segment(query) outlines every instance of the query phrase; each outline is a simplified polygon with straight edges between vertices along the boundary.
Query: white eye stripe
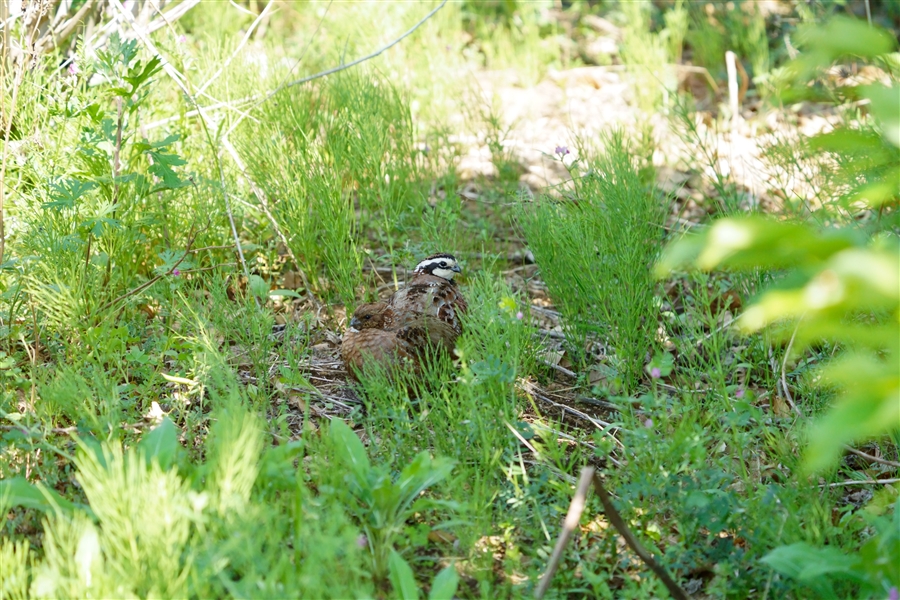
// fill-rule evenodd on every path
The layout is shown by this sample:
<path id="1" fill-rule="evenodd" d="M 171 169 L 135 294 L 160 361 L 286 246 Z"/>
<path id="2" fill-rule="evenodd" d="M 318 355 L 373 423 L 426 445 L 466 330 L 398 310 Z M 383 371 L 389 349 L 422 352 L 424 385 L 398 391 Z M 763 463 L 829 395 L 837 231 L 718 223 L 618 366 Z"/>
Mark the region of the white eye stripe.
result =
<path id="1" fill-rule="evenodd" d="M 417 265 L 416 270 L 427 270 L 427 268 L 433 265 L 439 268 L 451 269 L 457 263 L 452 260 L 444 258 L 434 259 L 424 260 Z"/>

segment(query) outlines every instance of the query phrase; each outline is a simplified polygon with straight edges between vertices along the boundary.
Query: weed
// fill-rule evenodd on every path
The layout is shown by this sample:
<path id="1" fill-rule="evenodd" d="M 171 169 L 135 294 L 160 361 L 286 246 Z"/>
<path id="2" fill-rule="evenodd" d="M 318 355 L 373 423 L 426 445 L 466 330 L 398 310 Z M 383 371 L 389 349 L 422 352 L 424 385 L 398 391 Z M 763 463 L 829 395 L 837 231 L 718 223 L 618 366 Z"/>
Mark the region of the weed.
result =
<path id="1" fill-rule="evenodd" d="M 587 336 L 601 335 L 615 351 L 616 366 L 624 389 L 633 390 L 637 384 L 648 354 L 654 346 L 655 318 L 655 287 L 648 275 L 648 265 L 654 261 L 662 240 L 662 220 L 666 209 L 665 202 L 647 184 L 646 176 L 633 153 L 632 147 L 620 133 L 607 137 L 604 153 L 594 159 L 589 157 L 577 166 L 586 172 L 575 178 L 575 197 L 559 201 L 548 198 L 520 208 L 521 224 L 551 293 L 563 308 L 567 328 L 576 335 L 575 356 L 580 356 Z M 581 155 L 591 152 L 586 147 Z"/>
<path id="2" fill-rule="evenodd" d="M 759 262 L 748 272 L 675 274 L 662 287 L 651 279 L 669 201 L 655 190 L 650 135 L 607 134 L 601 149 L 581 139 L 576 160 L 559 147 L 574 180 L 526 202 L 512 129 L 499 103 L 472 102 L 471 70 L 516 67 L 519 82 L 537 82 L 549 68 L 567 68 L 577 42 L 559 34 L 619 22 L 627 71 L 645 108 L 672 105 L 676 68 L 687 41 L 693 62 L 717 69 L 725 49 L 735 49 L 754 76 L 776 66 L 769 83 L 789 82 L 815 58 L 839 59 L 840 44 L 810 52 L 823 35 L 795 34 L 801 61 L 783 65 L 763 33 L 782 33 L 748 1 L 727 12 L 677 1 L 654 4 L 450 3 L 412 35 L 364 66 L 260 98 L 267 90 L 379 48 L 420 19 L 427 7 L 412 3 L 281 3 L 243 37 L 262 4 L 200 4 L 180 20 L 144 37 L 114 36 L 115 22 L 79 39 L 76 54 L 35 55 L 22 17 L 4 16 L 0 131 L 4 131 L 0 241 L 0 510 L 3 516 L 0 596 L 526 597 L 544 570 L 581 465 L 597 464 L 633 531 L 686 588 L 714 597 L 890 594 L 896 577 L 896 490 L 861 482 L 895 478 L 897 432 L 876 429 L 891 418 L 861 420 L 858 405 L 883 407 L 897 332 L 885 327 L 896 305 L 853 306 L 836 322 L 832 311 L 812 311 L 789 326 L 740 337 L 729 325 L 740 311 L 797 306 L 797 286 L 830 270 L 851 298 L 881 299 L 894 275 L 894 189 L 884 185 L 896 163 L 892 88 L 838 89 L 826 78 L 792 92 L 826 91 L 849 126 L 811 144 L 794 135 L 768 153 L 784 180 L 807 174 L 810 196 L 795 192 L 781 216 L 789 234 L 766 237 L 766 252 L 810 251 L 799 278 L 781 280 L 780 296 L 749 298 L 792 264 Z M 345 383 L 335 344 L 346 309 L 396 287 L 415 260 L 440 249 L 454 252 L 464 264 L 461 286 L 470 306 L 455 353 L 425 361 L 420 376 L 365 373 L 358 387 Z M 666 593 L 616 541 L 596 499 L 590 498 L 552 586 L 560 596 L 651 598 Z M 725 173 L 697 115 L 679 105 L 682 130 L 695 158 L 688 170 L 711 175 L 710 212 L 733 218 L 748 210 L 746 194 Z M 499 175 L 476 182 L 479 196 L 458 192 L 461 126 L 477 131 Z M 800 447 L 842 439 L 856 432 L 875 434 L 864 451 L 807 477 Z M 574 362 L 548 372 L 538 357 L 554 343 L 564 343 Z M 822 236 L 790 221 L 798 216 L 824 225 L 857 223 L 852 234 Z M 179 71 L 201 106 L 183 101 L 161 60 Z M 791 397 L 800 412 L 830 415 L 820 429 L 806 429 L 787 403 Z M 880 77 L 897 77 L 890 47 L 871 59 Z M 801 21 L 838 5 L 796 5 Z M 817 365 L 842 352 L 825 386 Z M 510 222 L 517 223 L 538 263 L 533 266 Z M 884 35 L 860 51 L 863 57 L 887 46 Z M 859 36 L 824 34 L 827 41 L 866 39 L 865 23 Z M 881 124 L 864 119 L 855 92 Z M 38 26 L 58 25 L 65 5 Z M 250 269 L 238 268 L 234 235 Z"/>

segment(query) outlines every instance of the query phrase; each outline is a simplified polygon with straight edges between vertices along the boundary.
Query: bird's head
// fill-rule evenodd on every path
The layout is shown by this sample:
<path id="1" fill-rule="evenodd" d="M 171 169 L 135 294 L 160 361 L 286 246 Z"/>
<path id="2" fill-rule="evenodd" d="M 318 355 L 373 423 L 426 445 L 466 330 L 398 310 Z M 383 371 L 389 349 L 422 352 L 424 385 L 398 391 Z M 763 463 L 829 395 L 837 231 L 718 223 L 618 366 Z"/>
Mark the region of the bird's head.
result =
<path id="1" fill-rule="evenodd" d="M 425 273 L 441 277 L 452 282 L 455 274 L 460 273 L 461 269 L 457 261 L 454 256 L 448 253 L 439 253 L 430 256 L 419 262 L 415 268 L 414 273 Z"/>
<path id="2" fill-rule="evenodd" d="M 383 302 L 378 302 L 374 303 L 365 303 L 358 306 L 354 312 L 349 323 L 349 328 L 359 330 L 375 328 L 381 328 L 384 323 L 384 312 L 387 305 Z"/>

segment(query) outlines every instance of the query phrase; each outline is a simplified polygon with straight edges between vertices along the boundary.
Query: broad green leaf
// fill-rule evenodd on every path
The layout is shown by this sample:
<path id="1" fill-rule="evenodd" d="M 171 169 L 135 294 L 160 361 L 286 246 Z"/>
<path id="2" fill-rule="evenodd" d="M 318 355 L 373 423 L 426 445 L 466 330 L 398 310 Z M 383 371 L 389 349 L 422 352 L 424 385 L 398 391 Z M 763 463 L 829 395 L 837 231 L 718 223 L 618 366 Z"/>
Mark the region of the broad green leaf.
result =
<path id="1" fill-rule="evenodd" d="M 809 139 L 809 146 L 814 151 L 824 151 L 853 156 L 853 169 L 859 171 L 886 164 L 893 159 L 893 154 L 878 133 L 870 130 L 866 131 L 841 127 L 832 131 L 814 136 Z"/>
<path id="2" fill-rule="evenodd" d="M 900 107 L 900 86 L 896 82 L 890 87 L 880 84 L 873 84 L 860 87 L 861 95 L 870 100 L 870 111 L 880 122 L 884 137 L 895 146 L 900 147 Z"/>
<path id="3" fill-rule="evenodd" d="M 829 230 L 818 232 L 812 228 L 798 223 L 788 223 L 760 217 L 721 218 L 702 233 L 688 235 L 667 247 L 656 267 L 656 274 L 661 277 L 675 269 L 690 268 L 709 270 L 716 268 L 728 268 L 739 269 L 765 267 L 781 268 L 803 264 L 808 265 L 823 261 L 838 251 L 861 244 L 861 240 L 855 232 L 840 230 Z"/>
<path id="4" fill-rule="evenodd" d="M 333 419 L 330 425 L 330 438 L 334 447 L 337 458 L 351 470 L 359 485 L 365 485 L 368 473 L 371 469 L 370 463 L 363 445 L 355 433 L 342 421 L 338 419 Z"/>
<path id="5" fill-rule="evenodd" d="M 860 578 L 856 568 L 860 561 L 859 557 L 847 555 L 839 549 L 830 547 L 818 548 L 803 542 L 777 548 L 759 560 L 781 574 L 801 581 L 815 591 L 819 598 L 837 598 L 831 581 L 825 575 L 838 576 L 845 579 L 859 580 Z"/>
<path id="6" fill-rule="evenodd" d="M 817 70 L 829 67 L 838 58 L 849 56 L 872 58 L 891 52 L 897 45 L 892 35 L 881 28 L 871 27 L 863 20 L 843 17 L 836 17 L 823 24 L 819 23 L 805 25 L 798 30 L 797 40 L 803 45 L 803 51 L 799 57 L 789 62 L 786 68 L 794 73 L 796 80 L 807 81 Z"/>
<path id="7" fill-rule="evenodd" d="M 65 499 L 55 491 L 40 484 L 32 484 L 22 477 L 18 476 L 0 482 L 0 505 L 9 508 L 21 506 L 27 508 L 35 509 L 45 512 L 54 512 L 58 510 L 65 512 L 87 508 L 82 505 L 73 503 Z"/>
<path id="8" fill-rule="evenodd" d="M 876 208 L 880 207 L 897 196 L 900 196 L 900 165 L 886 170 L 882 177 L 870 183 L 862 185 L 856 188 L 846 197 L 845 202 L 849 204 L 856 202 L 863 202 L 872 208 Z"/>
<path id="9" fill-rule="evenodd" d="M 297 469 L 295 465 L 296 461 L 302 457 L 306 443 L 303 439 L 268 447 L 261 460 L 259 472 L 259 480 L 265 484 L 275 486 L 281 489 L 288 489 L 296 485 Z"/>
<path id="10" fill-rule="evenodd" d="M 249 277 L 249 288 L 252 294 L 262 300 L 268 296 L 270 287 L 268 283 L 261 277 L 252 273 Z"/>
<path id="11" fill-rule="evenodd" d="M 155 457 L 162 469 L 167 469 L 172 465 L 178 448 L 178 430 L 172 421 L 166 415 L 162 421 L 141 439 L 137 446 L 138 451 L 142 454 L 148 463 Z"/>
<path id="12" fill-rule="evenodd" d="M 373 523 L 378 527 L 389 525 L 391 521 L 401 516 L 399 512 L 402 506 L 404 499 L 398 486 L 392 482 L 389 476 L 384 473 L 380 473 L 373 483 L 368 491 L 371 495 L 372 515 Z"/>
<path id="13" fill-rule="evenodd" d="M 97 187 L 96 183 L 89 181 L 84 181 L 73 179 L 65 179 L 50 184 L 50 201 L 42 204 L 42 209 L 53 208 L 59 210 L 70 208 L 74 208 L 76 203 L 83 195 Z"/>
<path id="14" fill-rule="evenodd" d="M 429 600 L 451 600 L 455 595 L 458 587 L 459 577 L 454 566 L 450 565 L 439 572 L 434 579 L 428 596 Z"/>
<path id="15" fill-rule="evenodd" d="M 900 373 L 897 353 L 892 353 L 884 358 L 858 353 L 852 353 L 839 359 L 827 367 L 823 373 L 827 381 L 843 390 L 833 407 L 813 425 L 810 435 L 810 443 L 806 453 L 806 469 L 811 472 L 827 467 L 836 460 L 844 443 L 867 438 L 900 428 Z"/>
<path id="16" fill-rule="evenodd" d="M 410 503 L 425 489 L 449 476 L 455 464 L 452 460 L 441 457 L 432 460 L 426 451 L 421 451 L 412 462 L 404 468 L 397 482 L 399 493 L 403 500 L 404 508 Z"/>
<path id="17" fill-rule="evenodd" d="M 893 515 L 877 519 L 874 524 L 878 530 L 878 534 L 870 538 L 860 550 L 861 566 L 868 574 L 873 587 L 900 587 L 900 502 L 895 502 L 892 508 Z"/>
<path id="18" fill-rule="evenodd" d="M 133 87 L 129 95 L 133 95 L 139 87 L 153 75 L 162 69 L 161 62 L 157 56 L 154 56 L 141 69 L 141 63 L 137 63 L 133 68 L 129 69 L 129 73 L 123 78 Z"/>
<path id="19" fill-rule="evenodd" d="M 404 600 L 416 600 L 419 596 L 418 589 L 413 572 L 406 560 L 398 553 L 392 549 L 389 560 L 390 579 L 396 594 Z"/>
<path id="20" fill-rule="evenodd" d="M 738 325 L 746 332 L 755 331 L 778 320 L 795 318 L 806 315 L 814 318 L 817 312 L 849 314 L 856 311 L 889 310 L 896 307 L 900 301 L 900 257 L 889 250 L 877 250 L 869 248 L 850 248 L 837 253 L 809 278 L 787 289 L 774 289 L 766 292 L 739 317 Z"/>
<path id="21" fill-rule="evenodd" d="M 825 52 L 832 60 L 842 56 L 856 56 L 870 58 L 889 53 L 897 46 L 897 42 L 890 33 L 879 27 L 871 27 L 865 20 L 838 16 L 833 18 L 823 25 L 818 24 L 806 26 L 801 34 L 804 43 L 815 50 Z"/>

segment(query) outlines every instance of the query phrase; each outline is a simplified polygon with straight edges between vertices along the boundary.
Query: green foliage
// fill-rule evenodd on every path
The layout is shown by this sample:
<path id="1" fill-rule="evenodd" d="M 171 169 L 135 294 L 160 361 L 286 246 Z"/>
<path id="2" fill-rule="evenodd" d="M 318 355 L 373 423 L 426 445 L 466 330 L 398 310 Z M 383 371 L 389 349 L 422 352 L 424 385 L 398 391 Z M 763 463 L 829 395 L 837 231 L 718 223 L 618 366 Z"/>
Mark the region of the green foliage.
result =
<path id="1" fill-rule="evenodd" d="M 810 429 L 804 470 L 817 472 L 834 465 L 845 443 L 896 433 L 900 419 L 900 247 L 895 231 L 871 236 L 856 228 L 835 229 L 757 217 L 733 217 L 719 220 L 703 231 L 672 243 L 656 267 L 659 277 L 681 268 L 741 270 L 761 268 L 784 271 L 784 275 L 760 294 L 737 320 L 738 329 L 749 334 L 768 327 L 788 341 L 788 350 L 799 354 L 814 344 L 837 342 L 843 352 L 819 370 L 820 383 L 839 392 L 831 408 Z M 845 589 L 857 589 L 861 597 L 883 597 L 900 579 L 896 570 L 884 566 L 897 562 L 896 524 L 886 520 L 879 525 L 881 532 L 865 545 L 860 556 L 851 558 L 838 548 L 822 548 L 803 542 L 778 547 L 761 560 L 775 571 L 805 584 L 820 598 L 844 597 Z M 862 90 L 885 102 L 873 108 L 874 117 L 886 116 L 877 129 L 838 127 L 835 131 L 814 137 L 809 143 L 814 152 L 829 152 L 845 172 L 849 186 L 844 203 L 864 201 L 871 207 L 880 207 L 897 194 L 896 110 L 886 110 L 893 100 L 894 89 L 881 86 Z M 889 51 L 895 44 L 882 33 L 854 21 L 833 20 L 824 27 L 807 30 L 808 51 L 789 66 L 798 85 L 841 56 L 852 54 L 870 57 Z"/>
<path id="2" fill-rule="evenodd" d="M 589 335 L 602 335 L 615 351 L 616 363 L 623 386 L 628 390 L 634 389 L 641 375 L 646 354 L 653 349 L 655 328 L 654 284 L 648 268 L 656 258 L 662 243 L 662 224 L 667 204 L 647 182 L 647 166 L 634 156 L 633 148 L 620 133 L 606 138 L 606 148 L 599 157 L 585 159 L 572 168 L 584 169 L 586 174 L 574 178 L 574 198 L 559 200 L 547 198 L 520 207 L 520 222 L 552 295 L 562 308 L 566 326 L 581 342 Z"/>
<path id="3" fill-rule="evenodd" d="M 841 59 L 863 60 L 883 66 L 897 46 L 896 40 L 886 31 L 871 27 L 860 21 L 837 17 L 830 20 L 823 26 L 808 26 L 800 32 L 805 52 L 786 66 L 784 99 L 792 101 L 809 98 L 836 102 L 867 101 L 874 120 L 860 127 L 844 124 L 832 131 L 816 135 L 809 140 L 809 152 L 814 155 L 822 155 L 837 163 L 837 180 L 843 186 L 839 191 L 843 205 L 849 208 L 864 206 L 878 208 L 900 196 L 900 120 L 896 108 L 900 102 L 900 87 L 895 80 L 889 86 L 882 83 L 834 86 L 826 83 L 811 86 L 807 83 L 818 78 L 822 71 Z"/>
<path id="4" fill-rule="evenodd" d="M 836 339 L 852 349 L 823 373 L 827 382 L 844 391 L 832 412 L 812 431 L 809 468 L 819 469 L 833 462 L 843 442 L 862 439 L 896 428 L 900 415 L 897 401 L 900 385 L 896 365 L 900 363 L 900 279 L 900 246 L 895 235 L 885 234 L 868 242 L 860 232 L 851 230 L 821 231 L 796 223 L 780 223 L 758 218 L 722 219 L 702 234 L 682 240 L 668 249 L 657 268 L 657 275 L 691 264 L 702 269 L 760 267 L 793 269 L 793 274 L 759 297 L 755 304 L 745 311 L 738 324 L 748 333 L 784 320 L 799 319 L 793 335 L 799 343 L 798 350 L 818 340 Z M 813 147 L 845 155 L 847 168 L 858 174 L 873 206 L 878 206 L 897 193 L 899 181 L 893 181 L 898 154 L 874 137 L 845 127 L 811 139 Z M 840 56 L 851 52 L 871 57 L 891 49 L 893 44 L 881 32 L 844 20 L 834 20 L 825 27 L 832 35 L 809 34 L 810 53 L 794 61 L 797 78 L 807 77 Z M 884 139 L 892 146 L 896 128 L 894 116 L 883 124 Z M 867 373 L 866 385 L 857 385 L 859 371 Z M 846 41 L 849 34 L 864 37 L 865 42 Z M 869 155 L 869 162 L 854 160 L 861 153 Z M 858 187 L 852 197 L 862 199 Z M 833 39 L 839 32 L 841 41 Z"/>
<path id="5" fill-rule="evenodd" d="M 0 482 L 0 506 L 5 510 L 19 506 L 36 509 L 46 513 L 57 511 L 73 512 L 78 506 L 62 497 L 54 490 L 41 485 L 33 485 L 22 477 L 15 477 Z"/>
<path id="6" fill-rule="evenodd" d="M 810 468 L 818 469 L 833 463 L 843 443 L 876 435 L 896 428 L 900 420 L 900 405 L 897 401 L 900 382 L 896 367 L 900 362 L 900 279 L 900 246 L 895 238 L 879 238 L 869 245 L 861 236 L 843 231 L 817 233 L 816 229 L 798 224 L 780 223 L 760 218 L 721 219 L 702 234 L 689 237 L 670 247 L 657 266 L 657 274 L 662 275 L 674 269 L 693 266 L 703 269 L 752 267 L 759 266 L 793 269 L 792 275 L 762 294 L 738 319 L 739 328 L 749 333 L 773 324 L 796 321 L 793 327 L 782 330 L 784 335 L 795 338 L 797 352 L 818 340 L 835 339 L 846 345 L 851 351 L 822 371 L 826 380 L 843 391 L 833 412 L 826 416 L 813 431 L 809 450 Z"/>
<path id="7" fill-rule="evenodd" d="M 729 50 L 735 52 L 739 60 L 746 61 L 749 65 L 753 79 L 766 75 L 770 68 L 770 53 L 766 27 L 766 20 L 757 2 L 745 1 L 734 2 L 734 7 L 712 3 L 690 3 L 690 25 L 685 38 L 693 51 L 692 59 L 694 64 L 707 68 L 715 79 L 725 79 L 725 53 Z"/>
<path id="8" fill-rule="evenodd" d="M 623 55 L 649 107 L 675 90 L 674 71 L 686 36 L 698 62 L 696 6 L 677 0 L 607 12 L 610 3 L 450 3 L 416 33 L 361 68 L 283 90 L 259 104 L 260 92 L 376 49 L 417 21 L 429 7 L 417 4 L 284 4 L 243 39 L 259 3 L 199 4 L 175 24 L 152 33 L 153 42 L 197 97 L 186 102 L 141 40 L 84 41 L 71 71 L 57 68 L 65 57 L 34 58 L 22 75 L 18 106 L 11 106 L 16 71 L 3 70 L 4 189 L 5 261 L 0 272 L 0 486 L 2 597 L 429 597 L 526 597 L 540 576 L 572 494 L 571 476 L 588 460 L 618 460 L 606 473 L 623 514 L 670 571 L 716 597 L 745 597 L 766 588 L 772 598 L 808 593 L 803 574 L 829 571 L 813 584 L 840 597 L 881 592 L 896 578 L 896 521 L 863 514 L 896 502 L 887 488 L 862 512 L 799 477 L 798 428 L 767 405 L 774 378 L 767 333 L 741 341 L 723 325 L 735 309 L 720 297 L 766 276 L 748 249 L 723 243 L 717 256 L 701 242 L 683 252 L 683 260 L 753 267 L 748 275 L 691 273 L 660 297 L 648 275 L 661 238 L 665 204 L 652 189 L 651 149 L 612 137 L 603 153 L 583 147 L 570 184 L 515 210 L 543 272 L 532 282 L 532 265 L 507 266 L 502 258 L 519 247 L 507 209 L 522 172 L 501 107 L 468 101 L 470 69 L 515 67 L 519 81 L 538 81 L 548 67 L 567 68 L 589 12 L 623 24 Z M 838 389 L 878 399 L 891 389 L 883 324 L 891 320 L 893 237 L 867 243 L 864 235 L 785 225 L 768 238 L 767 269 L 798 269 L 756 317 L 775 326 L 805 309 L 793 346 L 814 351 L 791 371 L 805 408 Z M 452 250 L 465 264 L 461 283 L 470 305 L 456 353 L 427 362 L 419 378 L 367 373 L 353 395 L 328 364 L 343 314 L 341 307 L 311 310 L 303 294 L 278 281 L 282 271 L 302 270 L 320 300 L 350 304 L 392 285 L 383 267 L 401 268 L 436 250 Z M 896 87 L 873 86 L 833 96 L 868 100 L 863 109 L 879 119 L 808 143 L 803 152 L 835 167 L 833 181 L 847 197 L 819 223 L 847 222 L 859 205 L 885 213 L 869 229 L 890 229 L 893 196 L 865 187 L 889 180 L 897 145 Z M 658 597 L 666 592 L 617 546 L 592 498 L 553 584 L 560 596 Z M 600 337 L 609 349 L 609 378 L 588 389 L 583 378 L 546 389 L 547 372 L 536 369 L 537 336 L 547 314 L 531 314 L 528 295 L 542 278 L 560 308 L 572 355 L 586 364 Z M 500 177 L 478 181 L 479 203 L 458 193 L 459 113 L 487 145 Z M 733 46 L 756 74 L 762 19 L 756 12 L 717 9 L 709 43 Z M 873 410 L 860 422 L 857 403 L 851 417 L 835 409 L 836 440 L 894 416 Z M 841 551 L 850 574 L 815 550 L 760 562 L 775 547 L 802 543 Z M 830 366 L 828 389 L 815 388 L 817 359 L 837 340 L 854 352 Z M 716 183 L 726 214 L 741 211 L 741 191 L 719 175 Z M 845 296 L 826 286 L 828 307 L 806 303 L 832 270 Z M 251 273 L 238 266 L 228 216 L 232 216 Z M 770 226 L 743 223 L 750 235 L 763 239 Z M 872 288 L 880 309 L 853 300 Z M 587 431 L 571 419 L 586 412 L 597 421 Z M 842 326 L 825 336 L 827 320 L 839 312 Z M 863 278 L 849 266 L 861 259 L 871 265 Z M 871 60 L 890 71 L 888 56 Z"/>
<path id="9" fill-rule="evenodd" d="M 391 251 L 408 217 L 420 203 L 417 191 L 417 168 L 412 147 L 412 127 L 407 106 L 395 88 L 382 78 L 343 74 L 327 82 L 321 89 L 293 88 L 284 91 L 261 107 L 261 122 L 243 126 L 240 146 L 248 158 L 249 172 L 268 198 L 267 204 L 279 226 L 289 232 L 287 242 L 317 293 L 326 292 L 329 284 L 345 304 L 352 305 L 356 296 L 355 287 L 361 276 L 362 258 L 360 240 L 370 235 L 382 239 Z M 327 280 L 319 280 L 320 267 L 324 268 Z"/>
<path id="10" fill-rule="evenodd" d="M 821 68 L 829 66 L 841 57 L 853 56 L 870 59 L 888 54 L 896 48 L 897 43 L 890 33 L 879 28 L 870 27 L 864 21 L 845 17 L 833 17 L 823 24 L 805 24 L 798 33 L 799 40 L 805 46 L 803 54 L 787 65 L 795 84 L 811 81 Z"/>
<path id="11" fill-rule="evenodd" d="M 458 9 L 462 25 L 470 35 L 472 49 L 479 53 L 485 67 L 491 69 L 515 68 L 525 80 L 534 84 L 538 83 L 548 67 L 566 68 L 570 59 L 565 50 L 558 41 L 559 27 L 555 20 L 547 17 L 552 4 L 549 0 L 536 0 L 525 2 L 518 0 L 466 0 Z"/>
<path id="12" fill-rule="evenodd" d="M 365 449 L 357 436 L 342 421 L 332 421 L 330 433 L 338 468 L 347 471 L 347 481 L 350 492 L 359 503 L 358 513 L 364 527 L 373 556 L 376 575 L 385 573 L 388 562 L 393 577 L 399 569 L 403 575 L 396 575 L 404 584 L 400 586 L 403 596 L 407 598 L 406 572 L 409 568 L 402 560 L 393 550 L 394 539 L 402 532 L 404 523 L 415 512 L 421 511 L 428 501 L 417 498 L 424 490 L 446 478 L 452 470 L 454 462 L 444 458 L 432 459 L 427 452 L 420 452 L 411 463 L 402 469 L 396 481 L 392 481 L 389 471 L 384 468 L 373 468 L 366 455 Z"/>
<path id="13" fill-rule="evenodd" d="M 448 566 L 439 572 L 432 583 L 431 589 L 428 596 L 429 600 L 449 600 L 456 596 L 459 581 L 459 577 L 456 571 L 452 566 Z"/>
<path id="14" fill-rule="evenodd" d="M 99 51 L 95 60 L 80 64 L 84 78 L 73 78 L 46 101 L 45 112 L 26 116 L 37 131 L 58 128 L 59 135 L 50 136 L 48 145 L 29 153 L 29 161 L 12 169 L 20 181 L 27 182 L 13 211 L 22 223 L 6 273 L 8 288 L 20 289 L 36 300 L 42 311 L 56 328 L 83 327 L 85 319 L 103 318 L 125 291 L 148 280 L 161 252 L 172 252 L 171 243 L 183 244 L 190 227 L 175 228 L 176 216 L 166 209 L 172 200 L 188 205 L 189 178 L 182 173 L 186 161 L 178 153 L 179 135 L 169 135 L 156 140 L 145 139 L 140 118 L 150 103 L 154 79 L 161 69 L 159 59 L 140 60 L 136 40 L 124 41 L 114 32 L 107 46 Z M 184 232 L 175 241 L 169 232 L 180 229 Z M 101 82 L 95 86 L 87 86 L 92 76 Z"/>
<path id="15" fill-rule="evenodd" d="M 684 38 L 686 25 L 686 10 L 681 1 L 667 13 L 666 26 L 660 33 L 653 33 L 650 23 L 651 4 L 639 2 L 621 2 L 620 6 L 627 24 L 623 31 L 622 60 L 630 69 L 635 79 L 633 87 L 637 105 L 647 111 L 653 110 L 662 102 L 674 96 L 677 86 L 677 80 L 673 70 L 668 67 L 681 53 L 681 42 Z"/>
<path id="16" fill-rule="evenodd" d="M 777 548 L 765 556 L 762 561 L 776 571 L 801 582 L 821 598 L 841 598 L 835 589 L 836 582 L 847 581 L 859 585 L 858 598 L 879 598 L 888 597 L 900 587 L 900 509 L 896 504 L 893 509 L 893 517 L 878 517 L 873 524 L 877 532 L 863 546 L 858 555 L 849 555 L 836 548 L 819 548 L 803 542 Z"/>

